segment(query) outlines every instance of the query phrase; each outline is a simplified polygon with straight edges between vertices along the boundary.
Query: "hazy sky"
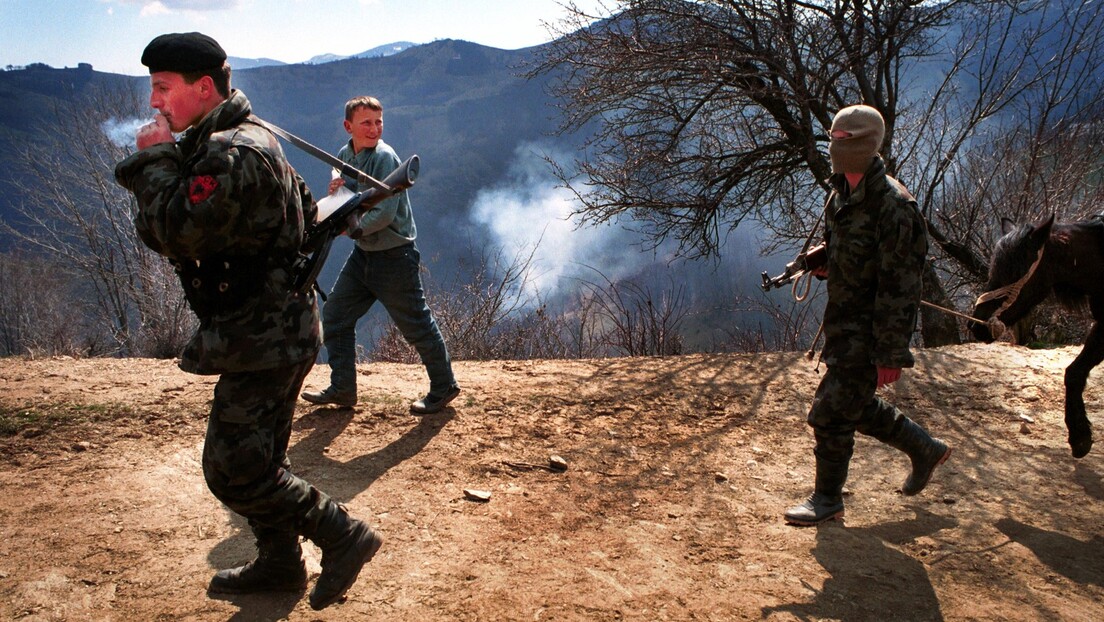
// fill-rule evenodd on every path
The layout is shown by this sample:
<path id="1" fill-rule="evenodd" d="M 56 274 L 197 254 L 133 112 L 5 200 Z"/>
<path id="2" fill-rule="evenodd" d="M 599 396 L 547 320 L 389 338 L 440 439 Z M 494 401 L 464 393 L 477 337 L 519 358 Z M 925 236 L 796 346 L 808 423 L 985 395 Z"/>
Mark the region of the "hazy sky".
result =
<path id="1" fill-rule="evenodd" d="M 461 39 L 497 48 L 514 49 L 545 43 L 551 37 L 542 22 L 557 23 L 566 13 L 563 5 L 572 0 L 0 0 L 0 67 L 41 62 L 54 67 L 73 67 L 82 62 L 91 63 L 97 71 L 138 75 L 148 73 L 138 60 L 149 40 L 162 33 L 199 31 L 216 38 L 231 57 L 268 58 L 290 63 L 302 62 L 320 54 L 352 55 L 383 44 L 399 41 L 426 43 L 439 39 Z M 574 0 L 575 4 L 589 12 L 608 15 L 602 6 L 616 7 L 612 0 Z"/>

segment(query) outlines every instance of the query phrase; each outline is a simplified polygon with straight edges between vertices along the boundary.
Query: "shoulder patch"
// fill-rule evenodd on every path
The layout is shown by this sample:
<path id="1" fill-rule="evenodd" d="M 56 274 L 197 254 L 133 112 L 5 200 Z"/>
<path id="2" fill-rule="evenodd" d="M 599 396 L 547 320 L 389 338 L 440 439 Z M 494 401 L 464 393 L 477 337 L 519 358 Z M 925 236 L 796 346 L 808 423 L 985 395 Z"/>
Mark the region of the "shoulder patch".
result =
<path id="1" fill-rule="evenodd" d="M 213 175 L 202 175 L 191 178 L 188 183 L 188 193 L 189 201 L 193 204 L 199 203 L 210 197 L 218 187 L 218 181 Z"/>

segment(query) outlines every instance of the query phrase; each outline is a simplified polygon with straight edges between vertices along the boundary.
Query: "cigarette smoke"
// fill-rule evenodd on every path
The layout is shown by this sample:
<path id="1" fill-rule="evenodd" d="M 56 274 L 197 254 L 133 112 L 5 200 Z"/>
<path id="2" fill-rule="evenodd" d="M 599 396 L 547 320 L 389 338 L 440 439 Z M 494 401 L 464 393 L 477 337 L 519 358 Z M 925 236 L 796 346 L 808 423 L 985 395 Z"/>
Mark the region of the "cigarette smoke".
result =
<path id="1" fill-rule="evenodd" d="M 136 140 L 136 135 L 139 128 L 150 122 L 147 118 L 134 118 L 122 120 L 111 117 L 99 125 L 101 130 L 114 145 L 121 148 L 134 147 Z"/>

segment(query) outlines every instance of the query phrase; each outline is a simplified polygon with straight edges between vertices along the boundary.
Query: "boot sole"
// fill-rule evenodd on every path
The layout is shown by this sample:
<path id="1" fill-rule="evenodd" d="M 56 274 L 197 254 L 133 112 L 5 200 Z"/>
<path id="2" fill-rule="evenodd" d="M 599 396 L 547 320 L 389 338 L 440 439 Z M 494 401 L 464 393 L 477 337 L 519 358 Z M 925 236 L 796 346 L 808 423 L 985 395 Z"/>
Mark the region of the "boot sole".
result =
<path id="1" fill-rule="evenodd" d="M 788 516 L 783 516 L 787 524 L 798 526 L 816 526 L 829 521 L 836 520 L 843 520 L 845 510 L 841 510 L 838 512 L 817 520 L 812 520 L 812 521 L 800 519 L 792 518 Z"/>
<path id="2" fill-rule="evenodd" d="M 370 562 L 376 553 L 382 546 L 382 539 L 373 529 L 370 542 L 363 554 L 357 571 L 351 575 L 348 581 L 331 597 L 323 601 L 315 602 L 312 598 L 310 604 L 311 608 L 315 610 L 322 610 L 330 605 L 340 601 L 344 598 L 346 593 L 356 581 L 363 566 Z"/>
<path id="3" fill-rule="evenodd" d="M 268 586 L 250 589 L 235 588 L 227 586 L 221 586 L 212 584 L 208 586 L 207 592 L 211 594 L 239 595 L 265 593 L 283 593 L 302 592 L 306 590 L 307 584 L 305 576 L 303 582 L 295 585 Z"/>
<path id="4" fill-rule="evenodd" d="M 352 408 L 356 406 L 357 402 L 355 401 L 339 401 L 328 399 L 321 399 L 308 397 L 303 394 L 302 399 L 307 402 L 315 405 L 324 406 L 334 406 L 342 408 Z"/>

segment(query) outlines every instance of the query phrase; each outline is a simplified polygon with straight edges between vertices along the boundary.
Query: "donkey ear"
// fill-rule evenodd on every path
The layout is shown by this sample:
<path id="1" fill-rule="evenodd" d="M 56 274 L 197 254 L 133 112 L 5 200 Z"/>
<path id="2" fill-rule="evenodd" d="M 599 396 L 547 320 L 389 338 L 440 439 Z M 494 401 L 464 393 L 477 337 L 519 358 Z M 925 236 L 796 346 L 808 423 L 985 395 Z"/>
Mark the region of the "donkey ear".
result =
<path id="1" fill-rule="evenodd" d="M 1038 232 L 1046 230 L 1049 234 L 1049 232 L 1055 221 L 1055 214 L 1051 213 L 1049 217 L 1034 224 L 1034 230 Z"/>
<path id="2" fill-rule="evenodd" d="M 1001 229 L 1002 235 L 1005 235 L 1012 231 L 1017 227 L 1016 223 L 1005 217 L 1001 217 Z"/>
<path id="3" fill-rule="evenodd" d="M 1039 221 L 1034 224 L 1030 236 L 1037 239 L 1046 240 L 1049 236 L 1055 220 L 1055 215 L 1052 213 L 1049 217 L 1044 220 Z"/>

